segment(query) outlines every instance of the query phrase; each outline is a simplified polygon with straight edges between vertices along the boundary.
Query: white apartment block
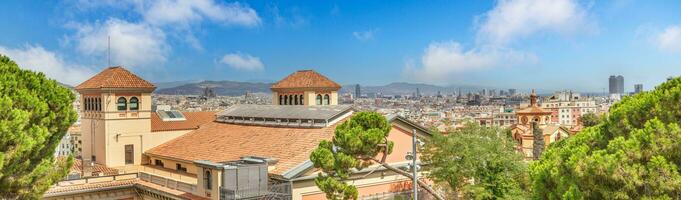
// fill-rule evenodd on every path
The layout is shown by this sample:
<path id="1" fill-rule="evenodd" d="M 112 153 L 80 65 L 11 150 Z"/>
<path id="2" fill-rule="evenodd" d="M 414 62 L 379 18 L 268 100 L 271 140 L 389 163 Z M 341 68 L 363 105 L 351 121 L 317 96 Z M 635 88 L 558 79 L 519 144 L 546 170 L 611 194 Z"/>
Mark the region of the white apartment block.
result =
<path id="1" fill-rule="evenodd" d="M 571 127 L 575 126 L 579 124 L 579 119 L 585 114 L 590 113 L 594 113 L 598 112 L 599 108 L 596 104 L 595 100 L 588 98 L 582 97 L 579 93 L 575 93 L 570 91 L 560 91 L 562 92 L 557 92 L 552 96 L 548 98 L 542 103 L 541 107 L 552 112 L 552 118 L 551 123 L 556 124 L 562 125 L 567 127 Z"/>

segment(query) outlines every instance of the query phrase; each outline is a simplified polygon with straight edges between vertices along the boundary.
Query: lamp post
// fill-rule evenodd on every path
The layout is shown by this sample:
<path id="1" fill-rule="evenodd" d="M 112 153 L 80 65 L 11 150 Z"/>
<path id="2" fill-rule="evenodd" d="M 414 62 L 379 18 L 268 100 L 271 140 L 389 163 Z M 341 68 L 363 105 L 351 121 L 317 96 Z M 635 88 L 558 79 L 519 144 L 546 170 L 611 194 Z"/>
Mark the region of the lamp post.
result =
<path id="1" fill-rule="evenodd" d="M 416 200 L 417 200 L 418 192 L 418 184 L 417 179 L 418 181 L 417 172 L 417 162 L 416 164 L 417 158 L 417 153 L 416 148 L 417 142 L 416 135 L 416 131 L 414 128 L 412 131 L 412 150 L 413 156 L 412 163 L 413 183 L 412 182 L 413 188 L 413 199 Z"/>

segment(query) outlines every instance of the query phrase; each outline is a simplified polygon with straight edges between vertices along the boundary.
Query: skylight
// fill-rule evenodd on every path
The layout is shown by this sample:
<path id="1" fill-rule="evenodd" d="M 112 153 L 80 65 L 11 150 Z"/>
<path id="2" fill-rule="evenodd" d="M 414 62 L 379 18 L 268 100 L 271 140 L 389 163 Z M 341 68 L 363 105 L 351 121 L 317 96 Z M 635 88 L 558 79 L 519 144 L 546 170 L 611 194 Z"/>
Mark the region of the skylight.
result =
<path id="1" fill-rule="evenodd" d="M 163 110 L 161 111 L 157 111 L 158 114 L 162 121 L 182 121 L 186 120 L 185 116 L 180 112 L 175 110 Z"/>

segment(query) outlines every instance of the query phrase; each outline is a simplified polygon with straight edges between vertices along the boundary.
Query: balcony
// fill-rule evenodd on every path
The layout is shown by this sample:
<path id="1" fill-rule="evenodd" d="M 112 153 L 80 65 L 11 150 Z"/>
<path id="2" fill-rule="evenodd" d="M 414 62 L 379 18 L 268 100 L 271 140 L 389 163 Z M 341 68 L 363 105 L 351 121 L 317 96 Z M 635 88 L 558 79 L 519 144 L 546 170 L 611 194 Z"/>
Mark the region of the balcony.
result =
<path id="1" fill-rule="evenodd" d="M 237 190 L 228 189 L 224 187 L 220 188 L 220 200 L 230 200 L 261 199 L 284 200 L 288 200 L 292 199 L 291 190 L 291 184 L 288 182 L 284 182 L 282 183 L 270 184 L 265 188 L 254 187 L 250 188 L 241 188 Z"/>

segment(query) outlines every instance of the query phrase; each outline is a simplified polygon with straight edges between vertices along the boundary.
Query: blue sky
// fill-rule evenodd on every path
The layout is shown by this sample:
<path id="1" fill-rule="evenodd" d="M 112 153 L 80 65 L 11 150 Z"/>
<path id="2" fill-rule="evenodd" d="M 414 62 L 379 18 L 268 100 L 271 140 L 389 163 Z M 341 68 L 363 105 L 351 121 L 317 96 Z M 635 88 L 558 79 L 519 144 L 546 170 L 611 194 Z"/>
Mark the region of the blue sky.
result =
<path id="1" fill-rule="evenodd" d="M 41 71 L 60 81 L 74 85 L 106 67 L 108 62 L 108 37 L 111 37 L 111 64 L 124 66 L 152 82 L 191 80 L 277 80 L 298 69 L 314 69 L 343 84 L 381 85 L 399 81 L 429 83 L 441 85 L 458 84 L 479 85 L 502 88 L 539 88 L 552 90 L 567 89 L 598 92 L 607 87 L 607 77 L 612 74 L 624 74 L 626 91 L 632 91 L 634 83 L 642 83 L 647 90 L 671 76 L 679 76 L 681 70 L 681 1 L 619 1 L 528 0 L 478 1 L 221 1 L 206 0 L 186 1 L 112 1 L 82 1 L 4 1 L 0 11 L 0 53 L 9 55 L 25 68 Z"/>

